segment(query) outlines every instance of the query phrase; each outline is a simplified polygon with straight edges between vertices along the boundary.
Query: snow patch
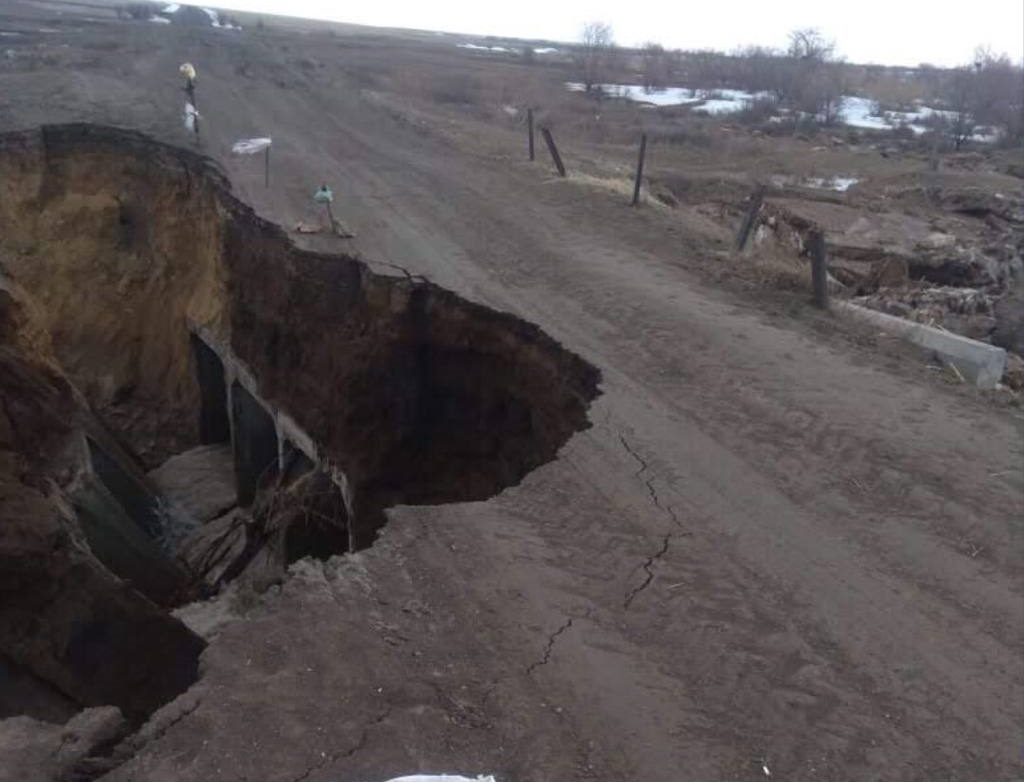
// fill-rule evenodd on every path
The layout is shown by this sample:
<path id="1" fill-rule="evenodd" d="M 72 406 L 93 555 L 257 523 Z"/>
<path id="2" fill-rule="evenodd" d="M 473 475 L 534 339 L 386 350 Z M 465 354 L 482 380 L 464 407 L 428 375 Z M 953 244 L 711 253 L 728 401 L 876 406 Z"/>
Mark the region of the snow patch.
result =
<path id="1" fill-rule="evenodd" d="M 559 52 L 558 48 L 550 47 L 536 47 L 532 50 L 537 54 L 554 54 Z"/>
<path id="2" fill-rule="evenodd" d="M 846 192 L 849 188 L 858 183 L 859 179 L 852 177 L 832 177 L 830 178 L 810 178 L 806 179 L 802 182 L 803 186 L 818 189 L 828 189 L 840 192 Z"/>
<path id="3" fill-rule="evenodd" d="M 648 105 L 660 107 L 675 106 L 692 106 L 694 111 L 714 115 L 730 114 L 743 110 L 754 101 L 772 97 L 766 92 L 753 92 L 731 89 L 716 89 L 696 90 L 683 87 L 672 87 L 648 90 L 641 85 L 621 84 L 600 84 L 593 86 L 609 96 L 621 98 Z M 908 126 L 917 136 L 929 131 L 928 121 L 934 118 L 954 120 L 957 113 L 919 105 L 914 111 L 879 111 L 878 103 L 868 98 L 853 96 L 842 96 L 838 120 L 846 126 L 871 130 L 886 131 Z M 993 142 L 999 139 L 995 129 L 979 127 L 972 137 L 974 141 Z M 585 85 L 577 82 L 565 82 L 568 90 L 578 92 L 586 91 Z M 781 122 L 783 118 L 773 117 L 770 121 Z"/>
<path id="4" fill-rule="evenodd" d="M 674 106 L 693 106 L 694 110 L 716 115 L 736 112 L 744 109 L 753 101 L 759 98 L 767 97 L 767 93 L 755 93 L 731 89 L 696 90 L 680 87 L 672 87 L 661 89 L 647 89 L 640 85 L 601 84 L 595 86 L 609 96 L 622 98 L 649 105 L 661 107 Z M 566 86 L 571 91 L 585 91 L 585 85 L 567 81 Z"/>
<path id="5" fill-rule="evenodd" d="M 456 45 L 459 48 L 481 51 L 487 51 L 507 53 L 513 53 L 515 50 L 501 46 L 489 46 L 470 43 L 460 43 Z"/>
<path id="6" fill-rule="evenodd" d="M 161 16 L 154 16 L 149 19 L 150 22 L 161 24 L 172 24 L 171 20 L 165 17 Z"/>
<path id="7" fill-rule="evenodd" d="M 237 30 L 242 30 L 240 26 L 222 22 L 219 14 L 216 10 L 204 7 L 201 10 L 206 13 L 210 20 L 212 27 L 220 29 Z"/>
<path id="8" fill-rule="evenodd" d="M 180 9 L 180 5 L 176 3 L 170 3 L 164 6 L 162 13 L 168 14 L 172 14 L 177 13 Z"/>

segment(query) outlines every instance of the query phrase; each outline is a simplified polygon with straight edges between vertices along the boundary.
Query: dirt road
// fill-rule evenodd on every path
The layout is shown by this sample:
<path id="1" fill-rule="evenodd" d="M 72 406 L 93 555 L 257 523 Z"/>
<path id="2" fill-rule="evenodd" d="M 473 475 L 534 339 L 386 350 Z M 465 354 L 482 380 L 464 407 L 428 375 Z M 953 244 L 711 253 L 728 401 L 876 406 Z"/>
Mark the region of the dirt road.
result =
<path id="1" fill-rule="evenodd" d="M 9 111 L 4 125 L 83 119 L 129 124 L 189 143 L 179 132 L 176 64 L 199 62 L 205 150 L 222 161 L 244 199 L 285 227 L 311 218 L 311 193 L 324 178 L 335 187 L 338 214 L 356 231 L 355 248 L 368 261 L 427 277 L 470 298 L 530 319 L 603 371 L 603 394 L 591 409 L 592 427 L 518 486 L 485 503 L 394 510 L 382 540 L 367 552 L 326 563 L 302 562 L 280 592 L 187 609 L 207 621 L 244 613 L 219 629 L 203 659 L 203 678 L 142 730 L 137 756 L 110 775 L 111 780 L 375 780 L 421 770 L 497 773 L 502 780 L 747 780 L 1018 780 L 1024 735 L 1024 596 L 1021 589 L 1024 458 L 1020 420 L 977 399 L 923 382 L 924 370 L 828 334 L 820 319 L 797 317 L 707 283 L 713 254 L 653 210 L 637 213 L 615 199 L 548 178 L 542 166 L 470 153 L 435 134 L 399 123 L 349 83 L 295 67 L 281 41 L 115 23 L 69 25 L 46 42 L 68 44 L 89 61 L 0 73 Z M 266 191 L 259 160 L 226 155 L 230 140 L 273 135 L 273 186 Z M 297 37 L 290 45 L 313 57 L 326 58 L 339 44 Z"/>

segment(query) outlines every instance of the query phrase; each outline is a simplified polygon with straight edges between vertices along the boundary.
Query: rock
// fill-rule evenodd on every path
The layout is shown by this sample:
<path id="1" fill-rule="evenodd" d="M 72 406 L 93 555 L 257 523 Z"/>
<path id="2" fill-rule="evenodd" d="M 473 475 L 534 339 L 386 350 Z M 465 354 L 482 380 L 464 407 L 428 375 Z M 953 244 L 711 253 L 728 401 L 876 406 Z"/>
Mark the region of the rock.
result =
<path id="1" fill-rule="evenodd" d="M 38 721 L 28 717 L 15 717 L 0 721 L 0 782 L 53 782 L 59 778 L 59 769 L 55 757 L 60 747 L 62 727 Z"/>
<path id="2" fill-rule="evenodd" d="M 90 779 L 110 769 L 114 762 L 100 755 L 129 733 L 130 725 L 116 707 L 105 706 L 84 710 L 69 720 L 63 727 L 38 721 L 28 717 L 17 717 L 0 721 L 0 782 L 69 782 L 73 780 Z"/>
<path id="3" fill-rule="evenodd" d="M 944 249 L 952 247 L 956 244 L 956 237 L 952 235 L 939 232 L 933 232 L 922 241 L 920 246 L 926 249 Z"/>
<path id="4" fill-rule="evenodd" d="M 904 286 L 908 279 L 908 265 L 905 259 L 892 257 L 883 260 L 874 266 L 868 288 L 892 288 Z"/>
<path id="5" fill-rule="evenodd" d="M 198 657 L 205 643 L 109 571 L 90 551 L 83 531 L 59 481 L 74 482 L 89 470 L 79 425 L 92 416 L 51 363 L 32 360 L 21 351 L 4 313 L 0 310 L 0 409 L 5 409 L 10 427 L 0 461 L 0 654 L 81 705 L 115 704 L 132 718 L 142 718 L 189 686 L 198 676 Z"/>
<path id="6" fill-rule="evenodd" d="M 978 188 L 967 188 L 960 190 L 951 190 L 943 191 L 941 197 L 942 204 L 951 211 L 973 217 L 984 218 L 989 215 L 993 215 L 1007 222 L 1019 223 L 1024 222 L 1024 208 L 1020 198 L 1009 198 Z"/>
<path id="7" fill-rule="evenodd" d="M 997 300 L 994 306 L 995 325 L 992 337 L 993 343 L 1019 355 L 1024 355 L 1024 283 L 1018 283 L 1010 292 Z"/>
<path id="8" fill-rule="evenodd" d="M 1020 391 L 1024 391 L 1024 358 L 1017 354 L 1012 352 L 1008 352 L 1007 357 L 1007 365 L 1003 376 L 1002 383 L 1013 390 Z"/>
<path id="9" fill-rule="evenodd" d="M 170 458 L 159 467 L 149 473 L 149 477 L 162 492 L 198 522 L 203 523 L 219 517 L 237 504 L 231 447 L 227 444 L 210 444 L 196 447 Z"/>
<path id="10" fill-rule="evenodd" d="M 61 734 L 61 744 L 57 754 L 58 761 L 64 766 L 72 766 L 87 757 L 95 751 L 110 746 L 126 736 L 132 728 L 118 708 L 113 706 L 103 706 L 84 710 L 67 722 Z"/>

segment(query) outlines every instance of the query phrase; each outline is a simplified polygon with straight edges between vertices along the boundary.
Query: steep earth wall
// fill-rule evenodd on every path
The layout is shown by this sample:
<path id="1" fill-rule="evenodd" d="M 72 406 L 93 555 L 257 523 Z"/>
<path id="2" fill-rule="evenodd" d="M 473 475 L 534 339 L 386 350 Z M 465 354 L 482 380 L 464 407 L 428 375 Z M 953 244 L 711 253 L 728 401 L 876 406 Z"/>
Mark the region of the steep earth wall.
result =
<path id="1" fill-rule="evenodd" d="M 0 654 L 82 705 L 114 703 L 133 716 L 144 715 L 195 679 L 201 642 L 160 610 L 178 595 L 180 562 L 155 567 L 152 529 L 128 529 L 131 519 L 96 479 L 98 449 L 118 463 L 109 467 L 129 480 L 198 443 L 211 418 L 202 406 L 225 395 L 200 392 L 193 335 L 200 333 L 227 348 L 251 378 L 262 403 L 288 416 L 314 441 L 320 466 L 345 475 L 356 547 L 370 545 L 389 505 L 482 500 L 521 480 L 533 468 L 553 458 L 570 435 L 587 426 L 586 410 L 597 392 L 599 372 L 528 322 L 478 306 L 425 281 L 373 274 L 358 258 L 301 252 L 282 231 L 236 200 L 213 162 L 130 131 L 85 125 L 66 125 L 0 136 L 0 348 L 4 362 L 0 424 Z M 316 541 L 303 541 L 302 551 L 317 551 Z"/>

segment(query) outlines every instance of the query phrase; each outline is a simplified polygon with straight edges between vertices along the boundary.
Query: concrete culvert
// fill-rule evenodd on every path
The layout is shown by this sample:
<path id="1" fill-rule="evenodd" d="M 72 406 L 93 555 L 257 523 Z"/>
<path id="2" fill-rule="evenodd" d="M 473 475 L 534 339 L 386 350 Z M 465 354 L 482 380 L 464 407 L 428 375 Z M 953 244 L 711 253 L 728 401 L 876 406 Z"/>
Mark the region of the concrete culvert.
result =
<path id="1" fill-rule="evenodd" d="M 529 471 L 552 459 L 572 434 L 587 427 L 587 408 L 597 394 L 598 370 L 522 319 L 482 307 L 430 283 L 376 274 L 356 258 L 304 252 L 231 195 L 229 185 L 212 162 L 129 131 L 86 125 L 69 125 L 0 136 L 0 413 L 0 488 L 21 504 L 0 504 L 0 656 L 79 706 L 112 702 L 132 717 L 142 717 L 193 682 L 203 642 L 163 610 L 244 576 L 259 588 L 281 578 L 288 563 L 307 556 L 323 558 L 372 545 L 391 505 L 483 500 L 520 481 Z M 42 621 L 25 623 L 26 612 L 43 611 Z M 162 567 L 145 568 L 154 556 L 164 558 Z"/>

